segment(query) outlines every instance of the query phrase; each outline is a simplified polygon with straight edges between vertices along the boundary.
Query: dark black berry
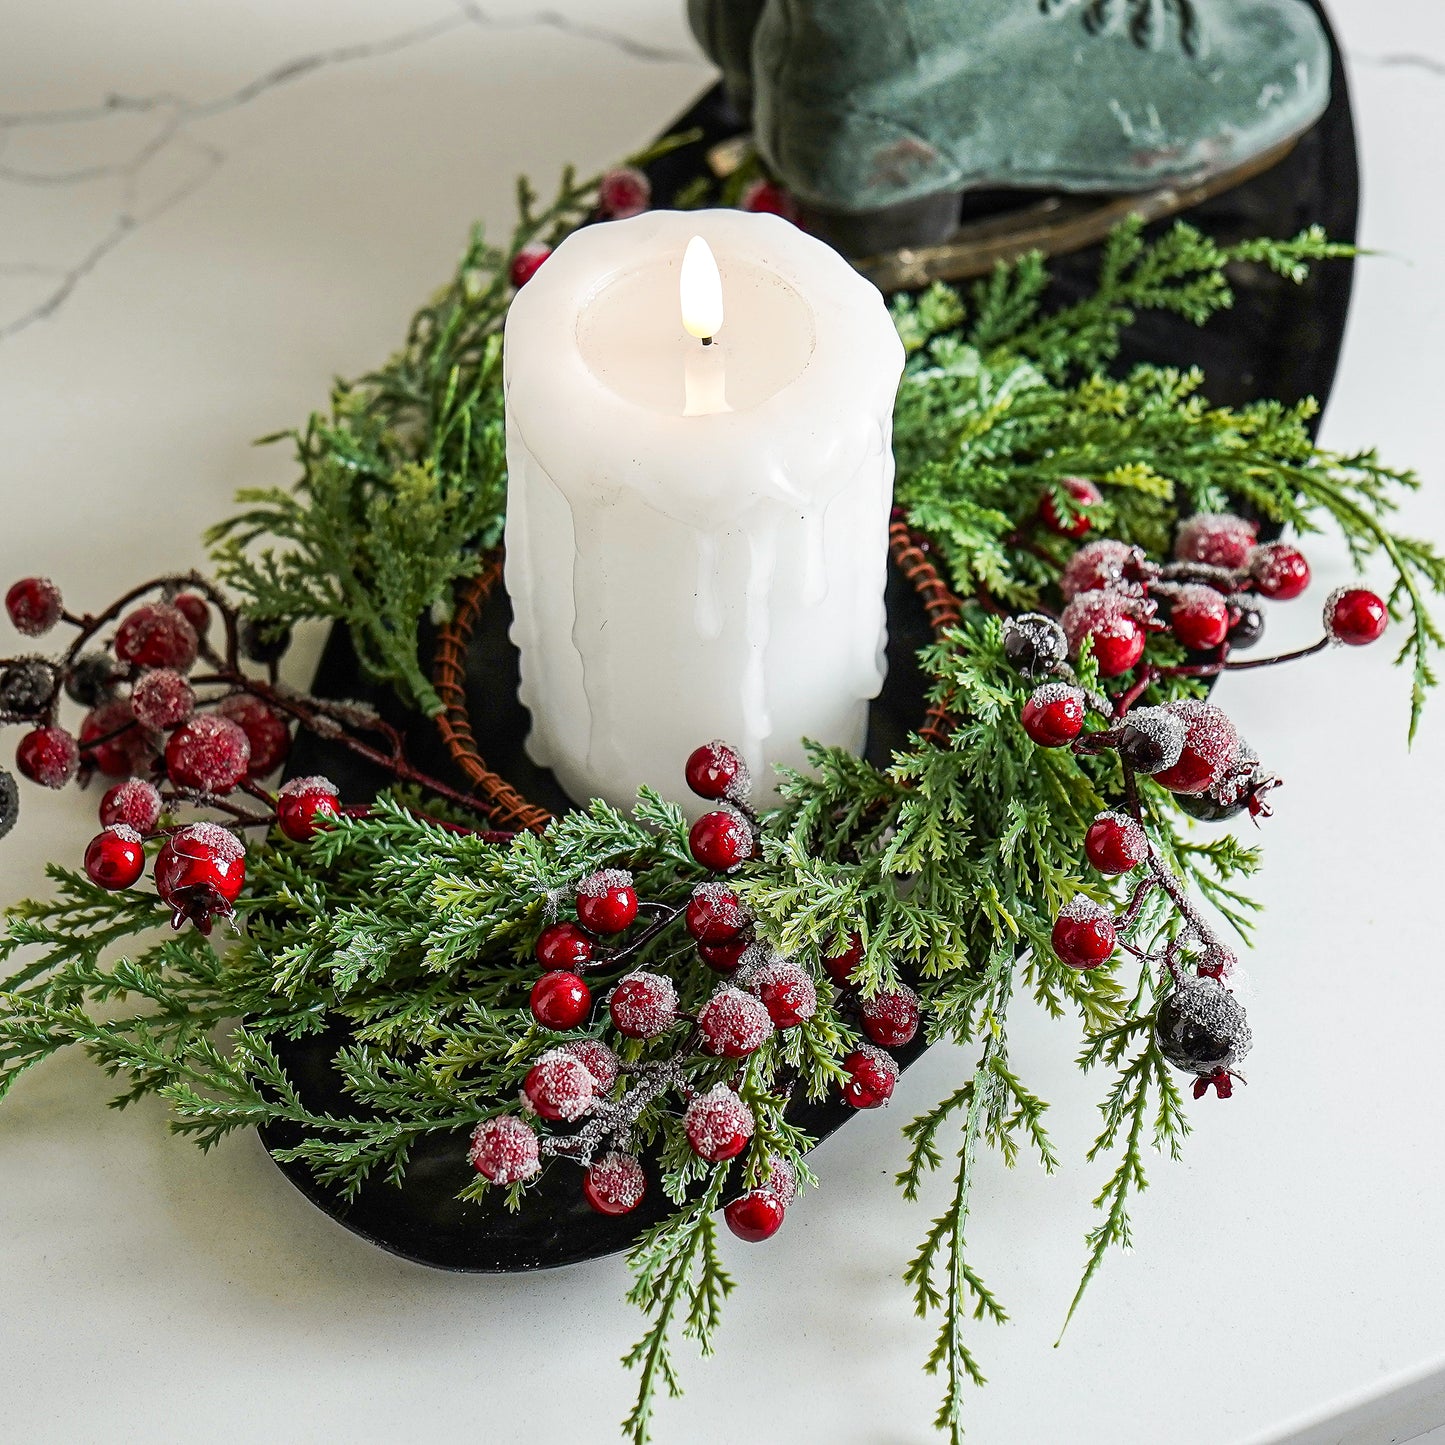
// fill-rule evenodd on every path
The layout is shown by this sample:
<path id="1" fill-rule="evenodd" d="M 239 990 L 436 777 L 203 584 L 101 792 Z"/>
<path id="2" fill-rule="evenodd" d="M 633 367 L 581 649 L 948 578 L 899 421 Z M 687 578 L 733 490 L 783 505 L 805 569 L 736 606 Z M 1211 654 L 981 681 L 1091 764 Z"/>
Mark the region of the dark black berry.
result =
<path id="1" fill-rule="evenodd" d="M 269 664 L 278 661 L 289 648 L 292 635 L 289 627 L 267 619 L 246 617 L 241 620 L 239 638 L 241 650 L 246 657 L 256 662 Z"/>
<path id="2" fill-rule="evenodd" d="M 1156 1020 L 1156 1040 L 1165 1058 L 1177 1068 L 1205 1077 L 1229 1069 L 1248 1052 L 1252 1040 L 1245 1013 L 1233 994 L 1216 979 L 1207 977 L 1179 984 L 1160 1006 Z"/>
<path id="3" fill-rule="evenodd" d="M 19 790 L 15 778 L 6 770 L 0 768 L 0 839 L 9 833 L 17 821 L 19 810 Z"/>
<path id="4" fill-rule="evenodd" d="M 55 672 L 49 663 L 37 658 L 26 658 L 15 662 L 0 672 L 0 712 L 27 717 L 37 716 L 44 711 L 52 699 L 55 689 Z"/>
<path id="5" fill-rule="evenodd" d="M 82 655 L 72 664 L 65 678 L 65 691 L 72 700 L 85 708 L 94 709 L 110 699 L 114 693 L 120 666 L 110 654 L 102 652 L 90 652 Z"/>
<path id="6" fill-rule="evenodd" d="M 1118 745 L 1119 756 L 1136 771 L 1145 774 L 1158 773 L 1173 766 L 1181 756 L 1185 740 L 1185 727 L 1182 721 L 1172 713 L 1161 707 L 1151 707 L 1131 711 L 1125 724 Z"/>
<path id="7" fill-rule="evenodd" d="M 1010 664 L 1025 677 L 1032 678 L 1051 674 L 1064 662 L 1068 653 L 1068 642 L 1062 627 L 1055 619 L 1039 613 L 1027 613 L 1008 619 L 1004 626 L 1003 639 L 1004 653 Z"/>
<path id="8" fill-rule="evenodd" d="M 1185 813 L 1196 819 L 1208 822 L 1221 821 L 1234 817 L 1247 808 L 1249 799 L 1247 792 L 1232 802 L 1226 803 L 1206 794 L 1176 794 L 1173 799 Z"/>
<path id="9" fill-rule="evenodd" d="M 1232 620 L 1227 639 L 1231 649 L 1246 649 L 1258 642 L 1264 631 L 1265 621 L 1263 609 L 1253 604 L 1239 604 L 1237 609 L 1232 609 Z"/>

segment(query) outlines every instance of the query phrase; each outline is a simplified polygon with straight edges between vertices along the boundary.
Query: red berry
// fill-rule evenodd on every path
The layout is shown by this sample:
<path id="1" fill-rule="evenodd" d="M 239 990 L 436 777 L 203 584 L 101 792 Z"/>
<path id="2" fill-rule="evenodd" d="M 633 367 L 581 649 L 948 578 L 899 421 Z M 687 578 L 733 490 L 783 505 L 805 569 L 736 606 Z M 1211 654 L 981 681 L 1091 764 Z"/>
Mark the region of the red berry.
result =
<path id="1" fill-rule="evenodd" d="M 524 247 L 515 255 L 510 265 L 509 278 L 514 287 L 519 288 L 526 284 L 536 273 L 551 254 L 551 248 L 542 244 L 533 244 Z"/>
<path id="2" fill-rule="evenodd" d="M 585 1199 L 594 1210 L 607 1215 L 621 1215 L 629 1212 L 640 1203 L 646 1192 L 646 1177 L 640 1162 L 635 1156 L 614 1150 L 604 1155 L 589 1167 L 584 1177 L 583 1192 Z"/>
<path id="3" fill-rule="evenodd" d="M 159 730 L 175 727 L 190 717 L 194 711 L 195 695 L 190 685 L 181 674 L 171 669 L 150 670 L 143 674 L 132 689 L 131 706 L 136 719 L 144 726 Z"/>
<path id="4" fill-rule="evenodd" d="M 580 923 L 595 934 L 614 934 L 624 931 L 635 919 L 638 912 L 638 900 L 631 873 L 620 869 L 606 869 L 594 873 L 581 881 L 576 887 L 576 905 Z"/>
<path id="5" fill-rule="evenodd" d="M 17 745 L 16 761 L 21 774 L 31 781 L 52 789 L 62 788 L 75 777 L 81 760 L 78 745 L 69 732 L 56 726 L 42 726 L 24 734 Z"/>
<path id="6" fill-rule="evenodd" d="M 1079 736 L 1083 728 L 1087 708 L 1084 694 L 1076 687 L 1062 683 L 1048 683 L 1035 690 L 1021 712 L 1021 723 L 1026 733 L 1037 745 L 1050 748 L 1065 746 Z"/>
<path id="7" fill-rule="evenodd" d="M 766 964 L 750 977 L 748 986 L 763 1004 L 774 1027 L 781 1031 L 799 1025 L 811 1018 L 816 1011 L 817 997 L 815 985 L 805 970 L 793 960 L 779 957 Z"/>
<path id="8" fill-rule="evenodd" d="M 731 986 L 724 986 L 705 1003 L 699 1012 L 697 1022 L 703 1050 L 722 1057 L 741 1058 L 753 1053 L 773 1032 L 774 1026 L 768 1010 L 760 999 Z"/>
<path id="9" fill-rule="evenodd" d="M 863 1045 L 848 1054 L 843 1061 L 843 1067 L 849 1077 L 842 1087 L 842 1098 L 845 1103 L 857 1110 L 882 1106 L 892 1095 L 899 1073 L 897 1063 L 888 1055 L 873 1045 Z"/>
<path id="10" fill-rule="evenodd" d="M 523 1107 L 550 1121 L 572 1122 L 590 1110 L 594 1102 L 595 1080 L 585 1064 L 574 1056 L 559 1050 L 553 1050 L 541 1056 L 527 1073 L 521 1089 Z"/>
<path id="11" fill-rule="evenodd" d="M 156 753 L 149 736 L 138 724 L 128 699 L 116 698 L 97 706 L 83 720 L 79 735 L 82 762 L 109 776 L 124 776 L 148 772 L 156 761 Z"/>
<path id="12" fill-rule="evenodd" d="M 48 578 L 31 577 L 19 580 L 8 589 L 5 602 L 7 612 L 15 629 L 27 636 L 39 636 L 50 630 L 62 618 L 63 602 L 59 588 Z"/>
<path id="13" fill-rule="evenodd" d="M 1092 482 L 1080 477 L 1069 477 L 1062 480 L 1062 486 L 1073 504 L 1074 510 L 1066 517 L 1061 517 L 1052 495 L 1047 493 L 1040 502 L 1039 515 L 1049 529 L 1061 535 L 1077 539 L 1087 535 L 1093 526 L 1086 512 L 1103 500 L 1101 492 Z"/>
<path id="14" fill-rule="evenodd" d="M 797 1193 L 797 1180 L 794 1166 L 779 1155 L 774 1153 L 769 1156 L 768 1171 L 761 1186 L 779 1197 L 785 1206 L 792 1203 Z"/>
<path id="15" fill-rule="evenodd" d="M 753 855 L 754 842 L 751 828 L 741 813 L 726 809 L 706 813 L 693 824 L 689 838 L 691 852 L 699 864 L 715 872 L 727 872 Z"/>
<path id="16" fill-rule="evenodd" d="M 701 944 L 723 944 L 735 941 L 751 922 L 736 893 L 721 883 L 705 883 L 695 888 L 685 909 L 685 925 L 689 934 Z"/>
<path id="17" fill-rule="evenodd" d="M 797 221 L 797 205 L 788 191 L 774 182 L 764 179 L 756 179 L 745 188 L 740 198 L 740 208 L 753 213 L 774 214 L 790 221 Z"/>
<path id="18" fill-rule="evenodd" d="M 1177 535 L 1173 556 L 1179 561 L 1194 562 L 1235 571 L 1244 566 L 1255 544 L 1257 529 L 1254 523 L 1230 514 L 1197 514 L 1182 522 Z"/>
<path id="19" fill-rule="evenodd" d="M 1148 857 L 1148 842 L 1143 829 L 1136 820 L 1122 813 L 1107 811 L 1097 815 L 1087 831 L 1084 842 L 1086 856 L 1093 867 L 1105 874 L 1122 874 L 1139 866 Z"/>
<path id="20" fill-rule="evenodd" d="M 1382 636 L 1388 624 L 1388 610 L 1384 601 L 1376 594 L 1364 589 L 1352 588 L 1333 591 L 1326 602 L 1324 612 L 1325 627 L 1331 638 L 1346 645 L 1361 646 L 1370 644 Z"/>
<path id="21" fill-rule="evenodd" d="M 822 956 L 822 965 L 834 983 L 841 988 L 851 987 L 853 980 L 853 975 L 864 954 L 864 946 L 860 935 L 854 932 L 849 935 L 849 946 L 840 954 Z"/>
<path id="22" fill-rule="evenodd" d="M 1249 559 L 1249 570 L 1256 590 L 1265 597 L 1285 601 L 1298 597 L 1307 587 L 1311 578 L 1311 571 L 1306 558 L 1293 546 L 1280 542 L 1273 542 L 1255 548 Z"/>
<path id="23" fill-rule="evenodd" d="M 109 789 L 102 798 L 98 816 L 103 825 L 125 825 L 144 835 L 153 831 L 160 817 L 162 802 L 159 792 L 152 783 L 142 779 L 132 778 Z"/>
<path id="24" fill-rule="evenodd" d="M 209 629 L 211 617 L 210 608 L 205 598 L 194 592 L 182 592 L 173 599 L 173 605 L 190 623 L 199 638 L 205 635 Z"/>
<path id="25" fill-rule="evenodd" d="M 627 1038 L 650 1038 L 665 1031 L 676 1022 L 678 1014 L 678 999 L 676 989 L 669 978 L 647 972 L 637 972 L 622 980 L 614 990 L 609 1000 L 609 1010 L 614 1026 Z"/>
<path id="26" fill-rule="evenodd" d="M 751 1111 L 736 1093 L 720 1082 L 706 1093 L 696 1095 L 689 1103 L 683 1117 L 684 1129 L 691 1147 L 700 1158 L 715 1163 L 735 1157 L 746 1147 L 754 1132 L 754 1119 Z"/>
<path id="27" fill-rule="evenodd" d="M 140 834 L 123 823 L 107 827 L 91 841 L 86 850 L 84 864 L 87 875 L 97 886 L 113 891 L 129 888 L 138 881 L 144 871 L 145 855 Z"/>
<path id="28" fill-rule="evenodd" d="M 786 1207 L 780 1196 L 768 1189 L 753 1189 L 724 1207 L 725 1221 L 733 1234 L 748 1242 L 759 1242 L 774 1235 L 783 1223 Z"/>
<path id="29" fill-rule="evenodd" d="M 145 603 L 133 610 L 122 620 L 115 639 L 114 650 L 121 660 L 144 668 L 169 668 L 182 672 L 189 671 L 197 658 L 199 643 L 195 630 L 180 609 L 165 603 Z"/>
<path id="30" fill-rule="evenodd" d="M 870 999 L 863 1000 L 860 1005 L 860 1027 L 873 1044 L 888 1048 L 898 1048 L 910 1042 L 916 1034 L 920 1019 L 920 1006 L 918 997 L 910 988 L 901 987 L 882 991 Z"/>
<path id="31" fill-rule="evenodd" d="M 1118 592 L 1097 589 L 1079 594 L 1066 606 L 1061 621 L 1072 650 L 1078 656 L 1086 639 L 1092 639 L 1093 652 L 1101 677 L 1117 676 L 1133 667 L 1141 657 L 1145 647 L 1145 632 L 1138 615 L 1141 609 L 1139 600 Z"/>
<path id="32" fill-rule="evenodd" d="M 711 800 L 719 800 L 746 795 L 750 785 L 749 770 L 737 751 L 718 739 L 694 749 L 685 763 L 685 776 L 688 787 L 698 796 Z"/>
<path id="33" fill-rule="evenodd" d="M 1113 954 L 1116 944 L 1116 932 L 1113 917 L 1096 902 L 1081 894 L 1074 897 L 1060 912 L 1053 926 L 1051 937 L 1053 949 L 1063 963 L 1075 969 L 1088 970 L 1099 966 Z"/>
<path id="34" fill-rule="evenodd" d="M 224 699 L 215 710 L 222 716 L 237 724 L 246 734 L 250 747 L 250 760 L 246 775 L 253 780 L 266 777 L 280 767 L 289 754 L 292 740 L 289 724 L 282 715 L 255 696 L 247 693 L 238 693 Z"/>
<path id="35" fill-rule="evenodd" d="M 179 787 L 213 795 L 224 795 L 234 789 L 245 777 L 250 757 L 249 742 L 243 730 L 229 719 L 212 714 L 200 714 L 172 733 L 165 747 L 165 760 L 168 776 Z"/>
<path id="36" fill-rule="evenodd" d="M 741 964 L 743 957 L 752 945 L 748 938 L 746 936 L 721 944 L 697 943 L 698 954 L 707 966 L 720 973 L 731 973 Z"/>
<path id="37" fill-rule="evenodd" d="M 536 1133 L 526 1121 L 514 1115 L 498 1115 L 480 1122 L 473 1132 L 469 1150 L 469 1160 L 480 1174 L 494 1184 L 508 1185 L 529 1179 L 540 1170 L 540 1149 Z"/>
<path id="38" fill-rule="evenodd" d="M 1114 539 L 1101 539 L 1086 544 L 1073 554 L 1060 579 L 1060 588 L 1066 603 L 1078 595 L 1092 590 L 1118 588 L 1138 569 L 1143 560 L 1143 554 L 1138 548 Z"/>
<path id="39" fill-rule="evenodd" d="M 277 823 L 283 834 L 294 842 L 308 843 L 318 832 L 341 814 L 338 789 L 329 779 L 318 775 L 291 779 L 278 792 L 276 802 Z"/>
<path id="40" fill-rule="evenodd" d="M 593 1076 L 596 1093 L 600 1096 L 607 1094 L 616 1082 L 620 1069 L 619 1061 L 615 1053 L 599 1040 L 581 1039 L 561 1045 L 561 1051 L 579 1059 Z"/>
<path id="41" fill-rule="evenodd" d="M 633 167 L 617 167 L 605 173 L 599 182 L 598 205 L 603 215 L 613 219 L 625 219 L 639 214 L 648 209 L 651 198 L 651 182 L 643 172 Z"/>
<path id="42" fill-rule="evenodd" d="M 577 974 L 563 970 L 555 970 L 542 975 L 533 986 L 530 996 L 530 1010 L 539 1024 L 555 1031 L 565 1031 L 581 1025 L 590 1014 L 592 1000 L 590 990 L 584 980 Z"/>
<path id="43" fill-rule="evenodd" d="M 545 969 L 578 971 L 587 966 L 592 960 L 593 940 L 587 933 L 572 923 L 560 922 L 549 925 L 542 930 L 534 947 L 534 956 Z"/>
<path id="44" fill-rule="evenodd" d="M 1228 716 L 1214 704 L 1193 699 L 1167 704 L 1167 711 L 1182 721 L 1185 728 L 1185 739 L 1179 759 L 1171 766 L 1153 775 L 1156 782 L 1173 792 L 1187 794 L 1204 794 L 1227 774 L 1238 756 L 1240 745 L 1238 733 Z"/>
<path id="45" fill-rule="evenodd" d="M 1230 625 L 1229 607 L 1224 597 L 1212 588 L 1198 584 L 1183 585 L 1172 598 L 1169 619 L 1170 628 L 1181 645 L 1192 652 L 1217 648 L 1226 638 Z"/>
<path id="46" fill-rule="evenodd" d="M 182 829 L 168 839 L 155 860 L 153 873 L 158 895 L 173 911 L 173 927 L 180 928 L 188 918 L 204 933 L 209 933 L 215 916 L 231 917 L 234 903 L 244 886 L 246 873 L 244 848 L 234 834 L 214 823 L 199 823 Z"/>

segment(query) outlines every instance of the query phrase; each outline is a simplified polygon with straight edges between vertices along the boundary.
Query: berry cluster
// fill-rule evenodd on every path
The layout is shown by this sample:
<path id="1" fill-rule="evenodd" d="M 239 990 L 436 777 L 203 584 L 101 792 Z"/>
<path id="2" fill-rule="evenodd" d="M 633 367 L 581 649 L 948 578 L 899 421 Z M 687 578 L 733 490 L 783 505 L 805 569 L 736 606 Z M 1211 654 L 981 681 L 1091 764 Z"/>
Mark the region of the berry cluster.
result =
<path id="1" fill-rule="evenodd" d="M 1039 683 L 1022 708 L 1021 724 L 1032 741 L 1045 748 L 1071 747 L 1081 757 L 1113 751 L 1122 767 L 1123 797 L 1117 808 L 1098 814 L 1086 832 L 1083 849 L 1090 866 L 1107 877 L 1141 875 L 1118 914 L 1084 893 L 1073 897 L 1056 916 L 1051 935 L 1052 950 L 1068 968 L 1097 969 L 1121 949 L 1156 967 L 1169 988 L 1156 1016 L 1156 1041 L 1170 1063 L 1196 1076 L 1195 1097 L 1212 1087 L 1227 1098 L 1251 1038 L 1243 1010 L 1226 983 L 1235 962 L 1145 831 L 1140 779 L 1148 778 L 1195 818 L 1214 822 L 1247 811 L 1254 818 L 1268 815 L 1267 793 L 1280 781 L 1263 770 L 1258 756 L 1220 706 L 1196 697 L 1140 706 L 1149 688 L 1166 677 L 1201 677 L 1299 659 L 1334 644 L 1365 645 L 1381 637 L 1389 619 L 1385 602 L 1364 588 L 1339 589 L 1328 596 L 1323 609 L 1324 636 L 1308 648 L 1240 663 L 1230 655 L 1257 642 L 1265 624 L 1259 601 L 1297 598 L 1311 579 L 1308 561 L 1285 542 L 1259 543 L 1253 523 L 1230 515 L 1199 515 L 1179 527 L 1172 562 L 1155 564 L 1138 548 L 1107 538 L 1081 546 L 1062 573 L 1063 615 L 1025 614 L 1004 624 L 1004 654 L 1022 675 Z M 1061 534 L 1082 538 L 1090 529 L 1087 511 L 1101 499 L 1090 483 L 1066 487 L 1079 514 L 1061 519 L 1050 497 L 1041 505 L 1041 520 Z M 1162 897 L 1179 919 L 1155 953 L 1143 951 L 1128 939 L 1151 902 Z M 1102 679 L 1137 670 L 1127 690 L 1112 698 L 1082 688 L 1069 664 L 1088 645 Z M 1147 632 L 1168 630 L 1192 657 L 1182 666 L 1141 665 Z M 1105 720 L 1101 728 L 1087 728 L 1091 712 Z"/>

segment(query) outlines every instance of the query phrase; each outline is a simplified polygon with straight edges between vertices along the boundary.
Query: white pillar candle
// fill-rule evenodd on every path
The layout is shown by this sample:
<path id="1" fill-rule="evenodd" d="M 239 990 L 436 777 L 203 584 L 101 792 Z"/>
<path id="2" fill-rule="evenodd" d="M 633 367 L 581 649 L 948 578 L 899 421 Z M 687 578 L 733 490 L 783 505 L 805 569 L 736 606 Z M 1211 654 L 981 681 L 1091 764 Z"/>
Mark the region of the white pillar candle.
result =
<path id="1" fill-rule="evenodd" d="M 554 771 L 568 796 L 629 806 L 643 782 L 686 802 L 682 765 L 693 747 L 718 736 L 738 747 L 757 778 L 759 803 L 771 802 L 774 766 L 805 767 L 802 738 L 862 751 L 869 703 L 883 684 L 887 529 L 892 495 L 891 415 L 904 353 L 879 292 L 829 248 L 778 217 L 722 210 L 652 213 L 582 229 L 565 240 L 513 300 L 505 335 L 508 496 L 505 576 L 521 658 L 521 698 L 532 714 L 529 754 Z M 679 293 L 684 254 L 695 235 L 707 241 L 721 278 L 720 299 L 694 290 L 688 334 Z"/>

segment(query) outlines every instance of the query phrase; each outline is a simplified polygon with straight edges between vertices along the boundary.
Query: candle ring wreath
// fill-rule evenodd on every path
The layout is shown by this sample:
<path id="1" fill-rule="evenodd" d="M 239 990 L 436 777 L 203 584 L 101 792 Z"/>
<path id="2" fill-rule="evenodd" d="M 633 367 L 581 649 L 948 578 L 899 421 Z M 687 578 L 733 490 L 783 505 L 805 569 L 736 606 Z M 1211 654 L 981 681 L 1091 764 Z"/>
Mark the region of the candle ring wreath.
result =
<path id="1" fill-rule="evenodd" d="M 425 305 L 387 365 L 334 391 L 332 410 L 292 434 L 303 474 L 296 488 L 254 491 L 210 535 L 217 575 L 162 575 L 93 612 L 41 576 L 14 582 L 5 606 L 27 638 L 62 632 L 63 650 L 0 662 L 0 722 L 19 725 L 18 772 L 43 789 L 103 778 L 97 835 L 50 870 L 55 896 L 14 906 L 0 948 L 0 1094 L 50 1054 L 75 1044 L 124 1086 L 118 1104 L 157 1094 L 201 1148 L 255 1127 L 283 1169 L 325 1209 L 388 1248 L 455 1269 L 527 1269 L 626 1248 L 647 1331 L 625 1358 L 640 1379 L 627 1437 L 646 1441 L 661 1394 L 677 1392 L 676 1335 L 712 1349 L 729 1280 L 725 1240 L 766 1241 L 817 1184 L 808 1150 L 855 1111 L 887 1105 L 901 1067 L 938 1039 L 970 1046 L 974 1065 L 950 1095 L 907 1124 L 899 1181 L 909 1198 L 950 1155 L 955 1188 L 905 1271 L 919 1311 L 940 1321 L 928 1368 L 945 1382 L 938 1426 L 958 1439 L 967 1382 L 981 1383 L 970 1318 L 1004 1320 L 1004 1308 L 971 1263 L 967 1224 L 982 1149 L 1057 1167 L 1046 1111 L 1009 1049 L 1009 1012 L 1022 999 L 1084 1024 L 1081 1073 L 1101 1080 L 1099 1223 L 1087 1237 L 1074 1307 L 1111 1248 L 1124 1245 L 1151 1151 L 1178 1155 L 1194 1099 L 1237 1095 L 1251 1032 L 1233 986 L 1258 850 L 1219 821 L 1265 819 L 1277 797 L 1269 737 L 1247 742 L 1208 691 L 1218 676 L 1400 635 L 1414 733 L 1441 638 L 1426 602 L 1445 588 L 1445 558 L 1388 525 L 1412 474 L 1314 444 L 1311 402 L 1212 403 L 1199 372 L 1145 363 L 1111 372 L 1125 330 L 1144 312 L 1201 324 L 1233 303 L 1232 275 L 1267 270 L 1293 283 L 1351 253 L 1319 232 L 1222 244 L 1183 221 L 1152 230 L 1127 220 L 1107 238 L 1092 291 L 1058 301 L 1043 257 L 1028 254 L 960 290 L 941 283 L 891 302 L 908 357 L 895 411 L 894 577 L 916 619 L 894 637 L 917 710 L 867 757 L 821 747 L 761 813 L 728 740 L 699 739 L 684 768 L 700 817 L 645 789 L 629 813 L 600 802 L 563 812 L 492 770 L 475 740 L 493 706 L 517 708 L 505 678 L 467 679 L 476 633 L 496 606 L 505 487 L 500 335 L 510 300 L 571 229 L 646 206 L 650 154 L 543 204 L 523 185 L 516 231 L 502 247 L 474 233 L 453 280 Z M 1392 573 L 1385 597 L 1358 586 L 1331 593 L 1313 646 L 1267 656 L 1265 619 L 1310 580 L 1299 536 L 1329 524 L 1344 532 L 1354 560 Z M 314 618 L 336 622 L 384 706 L 297 690 L 277 672 L 292 626 Z M 776 209 L 777 189 L 742 171 L 724 202 Z M 13 827 L 21 788 L 0 772 L 0 823 Z M 341 777 L 386 780 L 375 796 L 343 797 Z"/>

